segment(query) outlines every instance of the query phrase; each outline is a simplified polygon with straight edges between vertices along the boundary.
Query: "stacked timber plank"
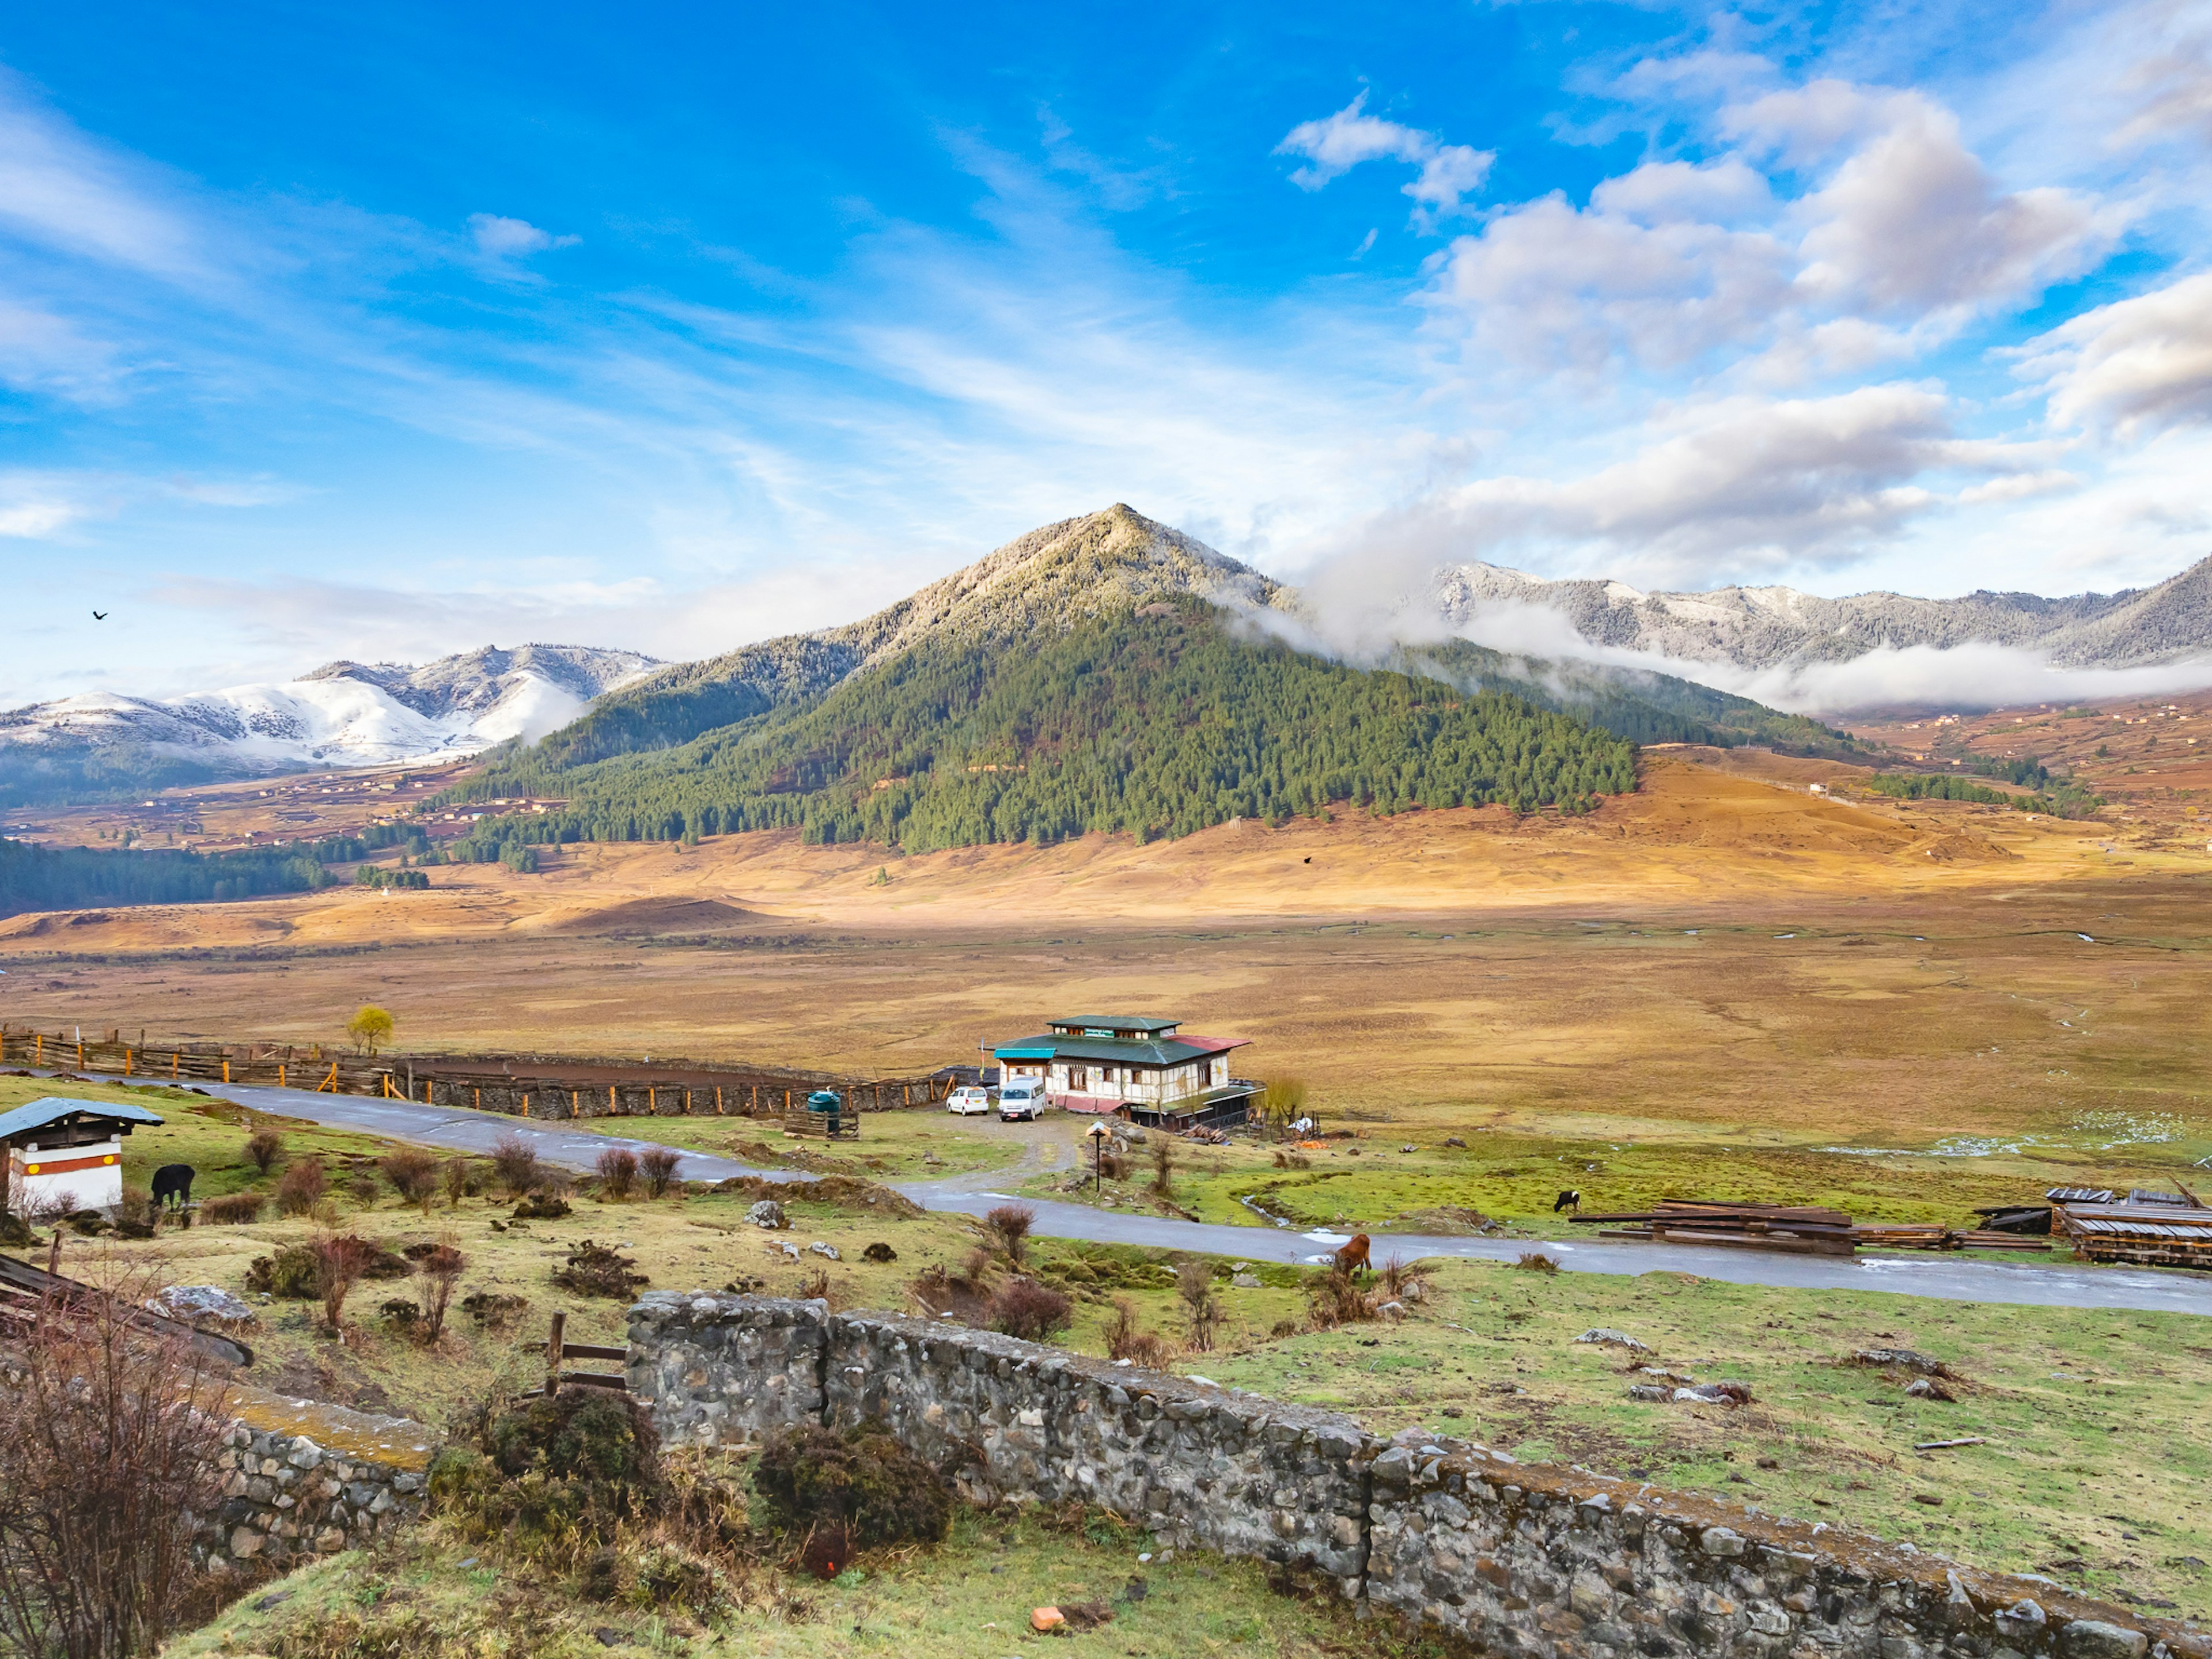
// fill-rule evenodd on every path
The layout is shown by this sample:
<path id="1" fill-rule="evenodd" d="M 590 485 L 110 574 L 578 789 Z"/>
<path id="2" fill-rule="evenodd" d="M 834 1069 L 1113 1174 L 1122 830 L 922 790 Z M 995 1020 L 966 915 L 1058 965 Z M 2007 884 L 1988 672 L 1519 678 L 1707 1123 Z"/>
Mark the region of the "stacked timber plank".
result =
<path id="1" fill-rule="evenodd" d="M 2018 1232 L 1981 1228 L 1967 1229 L 1948 1228 L 1937 1224 L 1863 1223 L 1855 1224 L 1851 1230 L 1856 1244 L 1870 1248 L 1937 1251 L 1977 1249 L 2047 1251 L 2053 1247 L 2047 1238 L 2021 1235 Z"/>
<path id="2" fill-rule="evenodd" d="M 1654 1209 L 1638 1212 L 1574 1215 L 1573 1222 L 1601 1226 L 1602 1237 L 1691 1244 L 1734 1246 L 1807 1255 L 1850 1255 L 1856 1249 L 1850 1217 L 1842 1212 L 1819 1206 L 1664 1200 Z"/>
<path id="3" fill-rule="evenodd" d="M 2212 1209 L 2185 1188 L 2178 1194 L 2132 1192 L 2124 1197 L 2109 1192 L 2055 1188 L 2048 1195 L 2053 1206 L 2053 1231 L 2072 1242 L 2077 1256 L 2091 1261 L 2212 1269 Z"/>

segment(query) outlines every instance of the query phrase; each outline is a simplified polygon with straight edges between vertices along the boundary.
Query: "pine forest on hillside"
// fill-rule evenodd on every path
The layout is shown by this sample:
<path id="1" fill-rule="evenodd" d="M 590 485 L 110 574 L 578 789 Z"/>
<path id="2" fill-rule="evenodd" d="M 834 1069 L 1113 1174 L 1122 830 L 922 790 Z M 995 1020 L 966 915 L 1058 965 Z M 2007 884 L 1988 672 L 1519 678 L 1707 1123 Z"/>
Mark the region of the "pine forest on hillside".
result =
<path id="1" fill-rule="evenodd" d="M 471 837 L 480 858 L 520 842 L 649 839 L 797 826 L 814 842 L 874 841 L 918 851 L 990 842 L 1052 842 L 1094 830 L 1177 836 L 1241 816 L 1276 820 L 1343 802 L 1381 811 L 1489 804 L 1586 811 L 1597 796 L 1634 788 L 1633 747 L 1627 740 L 1499 690 L 1462 691 L 1434 678 L 1358 669 L 1231 635 L 1212 607 L 1185 601 L 1169 616 L 1118 613 L 1018 647 L 932 638 L 848 680 L 811 705 L 758 715 L 675 747 L 563 769 L 543 750 L 510 754 L 455 793 L 474 800 L 529 794 L 566 797 L 562 811 L 486 821 Z"/>

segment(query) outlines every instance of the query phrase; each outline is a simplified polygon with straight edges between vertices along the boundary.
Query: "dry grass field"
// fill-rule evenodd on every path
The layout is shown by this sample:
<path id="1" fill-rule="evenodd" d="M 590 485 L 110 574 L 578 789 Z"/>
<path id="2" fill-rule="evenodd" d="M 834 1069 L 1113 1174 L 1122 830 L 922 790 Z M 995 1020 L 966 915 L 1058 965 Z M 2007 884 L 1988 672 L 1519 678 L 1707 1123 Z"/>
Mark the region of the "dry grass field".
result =
<path id="1" fill-rule="evenodd" d="M 876 848 L 806 848 L 784 834 L 564 849 L 536 877 L 480 865 L 434 869 L 430 891 L 376 896 L 353 889 L 231 904 L 18 916 L 0 924 L 10 1020 L 179 1036 L 330 1042 L 362 1001 L 393 1009 L 402 1046 L 745 1058 L 877 1076 L 930 1070 L 1079 1006 L 1174 1013 L 1199 1030 L 1249 1037 L 1241 1073 L 1305 1079 L 1323 1115 L 1596 1141 L 1923 1150 L 1960 1136 L 2144 1143 L 2160 1158 L 2210 1152 L 2201 1059 L 2212 1024 L 2203 986 L 2212 854 L 2155 828 L 2058 822 L 1996 807 L 1814 796 L 1812 782 L 1847 795 L 1858 775 L 1831 763 L 1676 750 L 1648 757 L 1646 789 L 1578 821 L 1467 811 L 1234 825 L 1149 848 L 1099 836 L 1054 848 L 990 848 L 899 860 Z"/>

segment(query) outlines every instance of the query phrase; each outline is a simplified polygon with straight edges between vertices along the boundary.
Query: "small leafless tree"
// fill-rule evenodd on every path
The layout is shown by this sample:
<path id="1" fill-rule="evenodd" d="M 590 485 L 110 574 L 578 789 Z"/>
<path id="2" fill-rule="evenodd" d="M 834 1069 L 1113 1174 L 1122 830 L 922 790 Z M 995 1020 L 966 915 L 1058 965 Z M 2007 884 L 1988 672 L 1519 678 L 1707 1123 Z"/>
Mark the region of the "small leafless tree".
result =
<path id="1" fill-rule="evenodd" d="M 319 1160 L 310 1158 L 289 1164 L 278 1182 L 276 1194 L 279 1212 L 288 1218 L 311 1214 L 325 1196 L 328 1182 L 325 1166 Z"/>
<path id="2" fill-rule="evenodd" d="M 1152 1190 L 1164 1198 L 1172 1194 L 1172 1181 L 1175 1160 L 1174 1145 L 1164 1131 L 1154 1131 L 1150 1146 L 1153 1170 Z"/>
<path id="3" fill-rule="evenodd" d="M 1176 1264 L 1176 1289 L 1183 1305 L 1188 1332 L 1188 1345 L 1194 1352 L 1212 1352 L 1220 1306 L 1212 1289 L 1212 1268 L 1206 1261 L 1186 1260 Z"/>
<path id="4" fill-rule="evenodd" d="M 419 1206 L 426 1216 L 437 1188 L 439 1174 L 438 1161 L 432 1153 L 415 1148 L 403 1148 L 386 1156 L 379 1164 L 384 1178 L 404 1200 Z"/>
<path id="5" fill-rule="evenodd" d="M 48 1301 L 13 1330 L 0 1396 L 0 1648 L 58 1659 L 121 1659 L 152 1652 L 186 1597 L 193 1531 L 221 1499 L 215 1462 L 229 1417 L 227 1381 L 188 1344 L 152 1335 L 129 1323 L 129 1313 L 155 1288 L 152 1280 L 119 1277 L 101 1293 Z"/>
<path id="6" fill-rule="evenodd" d="M 658 1200 L 666 1195 L 674 1182 L 675 1173 L 681 1156 L 674 1148 L 653 1147 L 639 1155 L 639 1170 L 649 1198 Z"/>
<path id="7" fill-rule="evenodd" d="M 441 1335 L 451 1300 L 465 1266 L 465 1258 L 448 1235 L 417 1262 L 417 1273 L 426 1281 L 426 1317 L 423 1340 L 434 1345 Z"/>
<path id="8" fill-rule="evenodd" d="M 444 1161 L 441 1172 L 443 1189 L 450 1208 L 458 1209 L 470 1186 L 470 1172 L 465 1159 L 458 1158 Z"/>
<path id="9" fill-rule="evenodd" d="M 639 1166 L 637 1156 L 624 1147 L 608 1147 L 598 1156 L 595 1165 L 604 1195 L 618 1201 L 628 1198 L 637 1176 Z"/>
<path id="10" fill-rule="evenodd" d="M 985 1225 L 1011 1265 L 1018 1268 L 1024 1265 L 1028 1239 L 1036 1218 L 1035 1211 L 1026 1205 L 1011 1204 L 995 1206 L 984 1217 Z"/>
<path id="11" fill-rule="evenodd" d="M 520 1200 L 544 1182 L 545 1176 L 534 1147 L 516 1135 L 502 1135 L 492 1150 L 491 1159 L 496 1176 L 512 1199 Z"/>
<path id="12" fill-rule="evenodd" d="M 262 1128 L 255 1132 L 246 1141 L 243 1149 L 246 1157 L 264 1177 L 284 1154 L 285 1137 L 272 1129 Z"/>
<path id="13" fill-rule="evenodd" d="M 362 1276 L 370 1261 L 370 1248 L 360 1238 L 348 1235 L 323 1237 L 314 1243 L 317 1290 L 322 1302 L 326 1326 L 332 1335 L 342 1334 L 342 1313 L 344 1302 Z"/>

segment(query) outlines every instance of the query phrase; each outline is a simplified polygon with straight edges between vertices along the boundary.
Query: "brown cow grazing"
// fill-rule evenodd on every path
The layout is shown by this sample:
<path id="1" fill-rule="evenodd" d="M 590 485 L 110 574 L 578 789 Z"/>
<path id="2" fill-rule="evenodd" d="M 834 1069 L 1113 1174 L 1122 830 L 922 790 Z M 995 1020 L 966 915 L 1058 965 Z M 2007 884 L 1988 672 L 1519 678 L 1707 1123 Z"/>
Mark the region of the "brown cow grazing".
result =
<path id="1" fill-rule="evenodd" d="M 1368 1235 L 1362 1233 L 1353 1237 L 1334 1254 L 1333 1261 L 1336 1271 L 1347 1273 L 1356 1269 L 1370 1269 L 1370 1241 Z"/>

